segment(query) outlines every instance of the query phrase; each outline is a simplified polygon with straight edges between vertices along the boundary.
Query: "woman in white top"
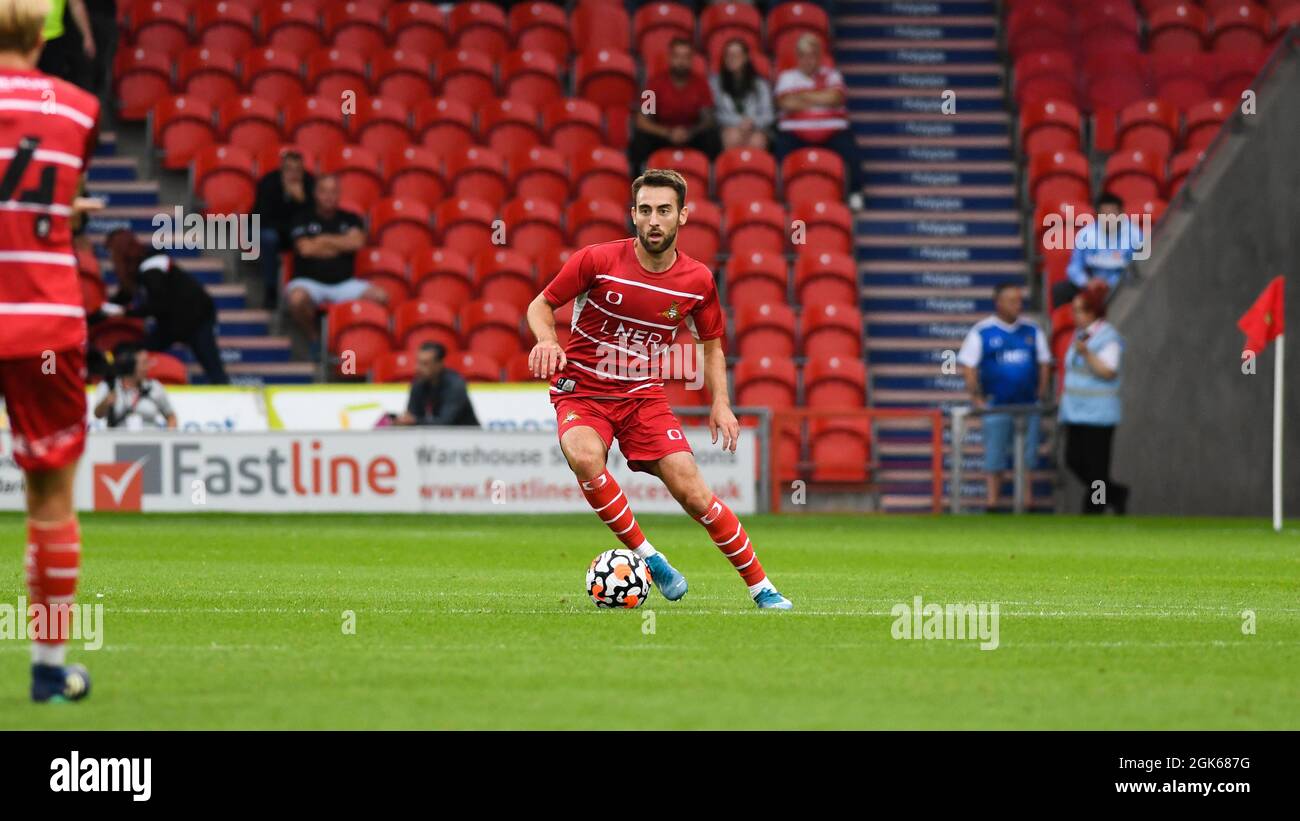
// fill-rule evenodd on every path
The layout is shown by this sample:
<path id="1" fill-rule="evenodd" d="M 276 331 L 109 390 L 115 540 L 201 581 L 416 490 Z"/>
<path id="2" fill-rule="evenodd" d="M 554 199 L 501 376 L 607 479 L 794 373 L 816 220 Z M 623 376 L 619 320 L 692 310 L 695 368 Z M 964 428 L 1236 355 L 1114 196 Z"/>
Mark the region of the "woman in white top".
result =
<path id="1" fill-rule="evenodd" d="M 738 38 L 726 43 L 720 72 L 709 79 L 715 103 L 715 115 L 720 127 L 723 148 L 747 147 L 767 150 L 769 143 L 769 131 L 776 120 L 770 86 L 767 81 L 757 74 L 750 57 L 749 49 L 745 41 Z"/>

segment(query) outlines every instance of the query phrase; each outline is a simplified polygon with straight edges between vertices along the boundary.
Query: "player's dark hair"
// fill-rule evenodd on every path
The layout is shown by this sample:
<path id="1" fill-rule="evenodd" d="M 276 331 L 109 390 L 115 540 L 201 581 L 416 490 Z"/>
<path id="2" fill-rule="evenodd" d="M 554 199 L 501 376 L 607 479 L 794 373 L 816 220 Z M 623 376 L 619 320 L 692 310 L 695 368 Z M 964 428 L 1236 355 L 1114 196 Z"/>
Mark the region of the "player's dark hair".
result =
<path id="1" fill-rule="evenodd" d="M 682 175 L 670 169 L 647 169 L 644 174 L 635 179 L 632 185 L 632 196 L 634 207 L 639 190 L 643 187 L 666 187 L 671 188 L 676 192 L 678 208 L 682 208 L 685 202 L 687 193 L 687 183 Z"/>
<path id="2" fill-rule="evenodd" d="M 1019 289 L 1021 284 L 1011 281 L 1003 281 L 996 284 L 993 289 L 993 297 L 995 301 L 999 298 L 1002 292 L 1009 289 Z"/>
<path id="3" fill-rule="evenodd" d="M 432 352 L 436 361 L 440 362 L 444 361 L 446 354 L 445 346 L 440 343 L 428 341 L 420 345 L 420 352 Z"/>

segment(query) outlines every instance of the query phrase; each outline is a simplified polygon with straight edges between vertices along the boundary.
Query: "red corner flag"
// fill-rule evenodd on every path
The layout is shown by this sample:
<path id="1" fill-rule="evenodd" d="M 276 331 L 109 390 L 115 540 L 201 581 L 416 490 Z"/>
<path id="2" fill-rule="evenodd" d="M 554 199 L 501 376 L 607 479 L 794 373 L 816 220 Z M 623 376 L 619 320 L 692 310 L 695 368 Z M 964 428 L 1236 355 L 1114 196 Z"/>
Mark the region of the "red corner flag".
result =
<path id="1" fill-rule="evenodd" d="M 1283 333 L 1284 327 L 1284 278 L 1279 275 L 1272 280 L 1249 309 L 1242 315 L 1237 324 L 1246 337 L 1244 349 L 1259 355 L 1275 337 Z"/>

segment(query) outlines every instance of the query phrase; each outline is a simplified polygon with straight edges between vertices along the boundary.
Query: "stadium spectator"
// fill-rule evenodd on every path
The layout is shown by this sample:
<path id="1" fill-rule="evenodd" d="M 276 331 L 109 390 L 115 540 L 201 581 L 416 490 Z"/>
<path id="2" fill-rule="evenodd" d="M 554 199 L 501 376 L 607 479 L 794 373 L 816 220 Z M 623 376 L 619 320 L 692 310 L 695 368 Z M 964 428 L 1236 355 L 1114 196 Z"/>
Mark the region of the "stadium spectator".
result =
<path id="1" fill-rule="evenodd" d="M 956 359 L 963 366 L 965 381 L 973 406 L 979 409 L 1031 404 L 1049 397 L 1051 355 L 1045 335 L 1035 323 L 1022 317 L 1023 297 L 1019 286 L 1003 282 L 994 288 L 995 314 L 976 323 L 966 337 Z M 998 508 L 1001 484 L 1008 479 L 1014 418 L 1008 413 L 990 413 L 983 417 L 984 460 L 988 509 Z M 1039 414 L 1031 413 L 1026 420 L 1025 465 L 1027 471 L 1035 467 L 1040 435 Z"/>
<path id="2" fill-rule="evenodd" d="M 84 0 L 51 0 L 43 32 L 44 44 L 37 66 L 39 70 L 73 83 L 92 92 L 96 90 L 96 83 L 92 82 L 90 61 L 97 56 L 96 44 Z"/>
<path id="3" fill-rule="evenodd" d="M 724 49 L 721 71 L 710 79 L 711 89 L 716 106 L 716 116 L 720 128 L 722 148 L 746 147 L 767 150 L 769 145 L 769 132 L 775 121 L 770 85 L 758 75 L 750 59 L 749 47 L 744 40 L 738 38 L 730 41 Z"/>
<path id="4" fill-rule="evenodd" d="M 1141 247 L 1143 238 L 1140 228 L 1130 216 L 1122 212 L 1122 201 L 1113 194 L 1103 193 L 1097 203 L 1097 219 L 1083 226 L 1075 235 L 1073 252 L 1067 270 L 1067 279 L 1056 284 L 1052 290 L 1052 304 L 1054 308 L 1071 302 L 1078 293 L 1092 281 L 1102 281 L 1111 291 L 1118 286 L 1133 257 L 1134 250 Z"/>
<path id="5" fill-rule="evenodd" d="M 1108 501 L 1120 515 L 1126 513 L 1129 488 L 1114 481 L 1110 474 L 1113 434 L 1121 419 L 1120 372 L 1123 341 L 1116 329 L 1105 320 L 1108 287 L 1104 282 L 1093 280 L 1074 297 L 1072 305 L 1076 328 L 1065 362 L 1065 376 L 1059 411 L 1059 420 L 1063 427 L 1066 466 L 1084 485 L 1082 512 L 1086 514 L 1103 513 Z"/>
<path id="6" fill-rule="evenodd" d="M 94 417 L 106 420 L 109 427 L 136 430 L 151 428 L 177 428 L 177 418 L 166 392 L 161 384 L 147 376 L 149 355 L 147 351 L 124 347 L 118 349 L 113 359 L 114 376 L 96 387 Z"/>
<path id="7" fill-rule="evenodd" d="M 339 185 L 336 176 L 324 175 L 316 181 L 313 207 L 298 214 L 291 232 L 294 251 L 294 278 L 285 285 L 285 296 L 289 312 L 314 347 L 320 334 L 316 315 L 319 307 L 350 300 L 367 299 L 381 303 L 387 302 L 385 292 L 354 276 L 355 253 L 366 244 L 362 218 L 353 213 L 339 208 Z"/>
<path id="8" fill-rule="evenodd" d="M 210 384 L 227 384 L 229 380 L 225 371 L 216 339 L 217 316 L 213 300 L 202 284 L 164 253 L 147 255 L 148 250 L 129 229 L 119 229 L 110 233 L 106 242 L 119 282 L 119 289 L 103 307 L 104 314 L 140 317 L 151 321 L 144 342 L 145 349 L 162 352 L 177 342 L 190 348 L 196 361 L 201 365 Z"/>
<path id="9" fill-rule="evenodd" d="M 861 170 L 861 156 L 848 119 L 846 104 L 845 83 L 839 71 L 831 66 L 823 64 L 823 49 L 820 37 L 807 32 L 796 43 L 797 65 L 780 73 L 775 88 L 776 105 L 780 113 L 774 151 L 779 161 L 798 148 L 823 146 L 838 153 L 845 162 L 850 206 L 856 210 L 863 208 Z"/>
<path id="10" fill-rule="evenodd" d="M 653 152 L 665 147 L 690 147 L 701 151 L 712 159 L 720 152 L 720 143 L 713 112 L 714 99 L 708 78 L 694 71 L 695 48 L 687 38 L 677 38 L 670 42 L 668 68 L 651 78 L 647 83 L 652 107 L 648 115 L 643 107 L 637 111 L 634 134 L 629 147 L 629 159 L 634 171 L 639 171 Z"/>
<path id="11" fill-rule="evenodd" d="M 478 421 L 468 395 L 466 383 L 461 374 L 444 366 L 445 348 L 438 343 L 426 342 L 421 346 L 417 355 L 416 376 L 412 383 L 406 411 L 396 419 L 398 425 L 479 426 Z"/>
<path id="12" fill-rule="evenodd" d="M 260 254 L 259 263 L 264 289 L 263 307 L 274 310 L 278 305 L 280 278 L 280 252 L 289 248 L 291 234 L 297 214 L 307 209 L 314 200 L 315 177 L 305 170 L 302 154 L 295 150 L 287 150 L 281 155 L 279 168 L 267 173 L 259 182 L 253 211 L 260 216 Z"/>

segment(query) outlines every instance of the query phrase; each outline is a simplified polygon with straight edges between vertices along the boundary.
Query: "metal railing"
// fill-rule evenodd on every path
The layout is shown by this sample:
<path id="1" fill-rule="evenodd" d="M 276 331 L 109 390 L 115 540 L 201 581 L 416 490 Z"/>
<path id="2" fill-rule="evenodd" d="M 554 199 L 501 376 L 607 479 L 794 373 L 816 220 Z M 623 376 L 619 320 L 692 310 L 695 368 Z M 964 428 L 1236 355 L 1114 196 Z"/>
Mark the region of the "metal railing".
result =
<path id="1" fill-rule="evenodd" d="M 1035 403 L 976 408 L 969 406 L 954 406 L 949 409 L 951 420 L 951 464 L 949 493 L 950 497 L 950 513 L 957 514 L 961 512 L 961 493 L 964 470 L 962 446 L 968 427 L 967 422 L 972 417 L 982 417 L 992 415 L 1011 415 L 1013 422 L 1013 511 L 1018 514 L 1026 512 L 1026 478 L 1025 445 L 1027 420 L 1030 415 L 1045 415 L 1056 411 L 1056 405 L 1044 405 Z"/>

